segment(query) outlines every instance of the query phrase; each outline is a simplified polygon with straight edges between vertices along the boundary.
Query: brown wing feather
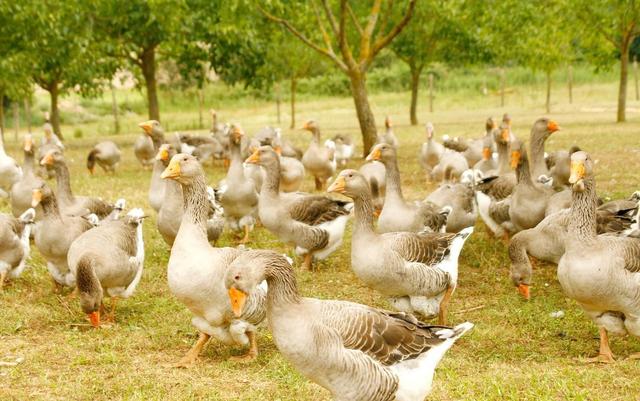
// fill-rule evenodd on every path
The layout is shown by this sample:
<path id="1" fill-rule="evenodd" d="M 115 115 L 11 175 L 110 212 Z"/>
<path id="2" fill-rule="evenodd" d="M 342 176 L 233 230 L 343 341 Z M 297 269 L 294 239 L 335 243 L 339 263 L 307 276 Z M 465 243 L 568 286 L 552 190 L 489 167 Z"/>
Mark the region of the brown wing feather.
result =
<path id="1" fill-rule="evenodd" d="M 306 195 L 297 200 L 290 206 L 289 211 L 292 218 L 297 221 L 310 225 L 318 225 L 335 219 L 340 216 L 350 214 L 346 208 L 347 202 L 338 201 L 322 195 Z"/>
<path id="2" fill-rule="evenodd" d="M 396 233 L 390 233 L 382 234 L 382 237 L 388 247 L 399 254 L 402 258 L 409 262 L 417 262 L 432 265 L 440 262 L 448 254 L 450 245 L 456 234 L 454 233 L 421 233 L 400 232 Z"/>

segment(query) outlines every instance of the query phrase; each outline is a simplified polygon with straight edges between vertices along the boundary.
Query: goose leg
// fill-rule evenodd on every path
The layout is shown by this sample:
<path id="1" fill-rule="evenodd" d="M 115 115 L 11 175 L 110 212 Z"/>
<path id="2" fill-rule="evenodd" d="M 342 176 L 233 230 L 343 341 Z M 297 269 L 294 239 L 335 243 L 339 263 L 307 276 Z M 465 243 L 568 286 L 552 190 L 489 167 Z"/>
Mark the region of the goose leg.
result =
<path id="1" fill-rule="evenodd" d="M 233 356 L 229 359 L 239 362 L 248 362 L 252 361 L 257 358 L 258 354 L 257 337 L 254 331 L 247 331 L 246 334 L 249 340 L 250 344 L 249 349 L 246 354 L 239 356 Z"/>
<path id="2" fill-rule="evenodd" d="M 182 359 L 175 364 L 174 367 L 187 368 L 189 367 L 198 360 L 199 355 L 206 344 L 209 340 L 211 336 L 208 334 L 201 332 L 200 331 L 198 340 Z"/>
<path id="3" fill-rule="evenodd" d="M 305 254 L 302 266 L 301 265 L 302 270 L 307 270 L 305 271 L 311 270 L 312 266 L 313 255 L 310 251 L 309 253 Z"/>
<path id="4" fill-rule="evenodd" d="M 4 291 L 3 290 L 4 285 L 6 278 L 8 274 L 9 273 L 5 270 L 4 272 L 3 270 L 1 274 L 0 272 L 0 292 Z"/>
<path id="5" fill-rule="evenodd" d="M 600 343 L 600 347 L 599 354 L 595 357 L 586 359 L 588 363 L 614 363 L 614 357 L 609 345 L 608 333 L 604 327 L 599 327 Z"/>
<path id="6" fill-rule="evenodd" d="M 110 314 L 107 315 L 105 319 L 107 321 L 115 323 L 115 314 L 116 306 L 118 299 L 117 297 L 112 297 L 111 300 L 111 309 Z"/>
<path id="7" fill-rule="evenodd" d="M 239 242 L 240 244 L 244 244 L 248 242 L 249 240 L 249 234 L 250 230 L 248 225 L 245 225 L 244 228 L 244 236 Z"/>
<path id="8" fill-rule="evenodd" d="M 323 187 L 323 185 L 322 180 L 321 180 L 317 177 L 315 177 L 315 189 L 318 191 L 322 191 Z"/>
<path id="9" fill-rule="evenodd" d="M 448 306 L 453 290 L 454 289 L 450 286 L 449 285 L 440 304 L 438 316 L 438 324 L 441 325 L 447 325 L 447 314 Z"/>
<path id="10" fill-rule="evenodd" d="M 51 278 L 53 286 L 53 290 L 54 294 L 58 294 L 62 292 L 63 288 L 63 285 L 59 283 L 52 277 Z"/>

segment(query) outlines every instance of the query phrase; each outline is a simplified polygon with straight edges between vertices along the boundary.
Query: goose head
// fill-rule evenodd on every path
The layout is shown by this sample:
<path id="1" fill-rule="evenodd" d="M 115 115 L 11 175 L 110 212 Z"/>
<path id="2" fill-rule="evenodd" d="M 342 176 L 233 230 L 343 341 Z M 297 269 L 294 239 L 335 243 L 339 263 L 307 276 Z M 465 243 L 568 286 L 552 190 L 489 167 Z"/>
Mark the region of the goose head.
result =
<path id="1" fill-rule="evenodd" d="M 427 137 L 427 139 L 431 139 L 434 137 L 435 131 L 434 125 L 430 122 L 427 122 L 425 126 Z"/>
<path id="2" fill-rule="evenodd" d="M 59 164 L 64 163 L 64 157 L 62 153 L 59 149 L 52 149 L 43 156 L 40 162 L 40 165 L 45 166 L 50 166 L 52 167 Z"/>
<path id="3" fill-rule="evenodd" d="M 244 162 L 250 164 L 255 164 L 267 167 L 278 163 L 279 159 L 278 153 L 270 146 L 259 146 Z"/>
<path id="4" fill-rule="evenodd" d="M 191 184 L 196 177 L 203 174 L 202 166 L 194 156 L 182 153 L 178 153 L 171 158 L 169 164 L 163 172 L 160 178 L 167 179 L 172 179 L 182 184 L 187 185 Z"/>
<path id="5" fill-rule="evenodd" d="M 34 147 L 33 138 L 31 134 L 27 134 L 24 136 L 23 143 L 23 149 L 25 153 L 28 153 L 32 155 L 34 154 Z"/>
<path id="6" fill-rule="evenodd" d="M 240 145 L 245 134 L 241 127 L 237 125 L 232 125 L 229 131 L 229 136 L 232 143 L 232 144 L 236 145 Z"/>
<path id="7" fill-rule="evenodd" d="M 493 137 L 494 135 L 494 141 L 499 144 L 508 144 L 510 141 L 510 130 L 509 125 L 508 125 L 504 122 L 497 128 L 499 129 L 494 130 Z"/>
<path id="8" fill-rule="evenodd" d="M 52 189 L 46 183 L 42 182 L 40 185 L 32 190 L 32 199 L 31 206 L 34 208 L 54 196 Z"/>
<path id="9" fill-rule="evenodd" d="M 497 123 L 493 117 L 489 117 L 486 121 L 485 125 L 485 129 L 487 133 L 489 133 L 493 130 L 497 128 Z"/>
<path id="10" fill-rule="evenodd" d="M 149 120 L 139 124 L 138 126 L 143 129 L 143 132 L 150 137 L 161 136 L 159 135 L 163 134 L 163 130 L 161 125 L 159 121 L 155 120 Z"/>
<path id="11" fill-rule="evenodd" d="M 534 124 L 532 128 L 531 133 L 532 137 L 544 139 L 548 138 L 551 134 L 560 130 L 560 128 L 556 122 L 547 118 L 539 118 Z"/>
<path id="12" fill-rule="evenodd" d="M 339 193 L 353 199 L 357 198 L 365 194 L 369 194 L 371 197 L 371 191 L 368 183 L 366 179 L 362 174 L 355 170 L 347 169 L 341 172 L 332 184 L 328 187 L 327 192 L 332 193 Z"/>
<path id="13" fill-rule="evenodd" d="M 175 156 L 177 152 L 174 146 L 171 144 L 166 143 L 161 145 L 155 157 L 155 159 L 160 161 L 164 164 L 166 167 L 174 155 Z"/>
<path id="14" fill-rule="evenodd" d="M 526 150 L 523 143 L 518 140 L 514 140 L 511 145 L 511 149 L 510 164 L 512 169 L 516 169 L 523 164 L 526 158 Z"/>
<path id="15" fill-rule="evenodd" d="M 594 173 L 593 169 L 594 165 L 593 161 L 589 155 L 583 151 L 578 151 L 571 154 L 571 159 L 569 183 L 572 185 L 572 190 L 576 192 L 583 192 L 585 188 L 584 180 L 592 178 Z"/>
<path id="16" fill-rule="evenodd" d="M 396 152 L 393 146 L 386 143 L 381 143 L 374 146 L 369 154 L 366 158 L 367 161 L 380 161 L 384 163 L 389 162 L 395 160 L 396 156 Z"/>

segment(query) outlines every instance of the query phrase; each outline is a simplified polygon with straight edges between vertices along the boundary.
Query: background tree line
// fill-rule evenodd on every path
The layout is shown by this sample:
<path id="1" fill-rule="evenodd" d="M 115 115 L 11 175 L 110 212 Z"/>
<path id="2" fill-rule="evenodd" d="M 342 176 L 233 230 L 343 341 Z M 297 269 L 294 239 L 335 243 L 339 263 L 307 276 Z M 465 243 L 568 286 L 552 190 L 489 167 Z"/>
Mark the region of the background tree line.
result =
<path id="1" fill-rule="evenodd" d="M 569 82 L 573 65 L 586 63 L 598 69 L 620 66 L 616 121 L 624 122 L 629 65 L 639 47 L 636 40 L 640 30 L 640 6 L 634 0 L 534 0 L 527 2 L 515 0 L 287 0 L 98 0 L 91 2 L 75 0 L 0 2 L 0 128 L 4 128 L 5 107 L 11 105 L 29 107 L 35 84 L 50 94 L 51 122 L 61 139 L 59 99 L 72 92 L 91 97 L 110 89 L 110 83 L 117 71 L 129 71 L 145 94 L 149 118 L 161 120 L 158 92 L 158 65 L 170 65 L 182 89 L 191 89 L 202 99 L 201 90 L 213 73 L 225 83 L 247 87 L 269 94 L 280 104 L 283 87 L 287 87 L 291 106 L 291 126 L 295 126 L 295 100 L 300 80 L 319 75 L 333 74 L 352 97 L 361 130 L 365 152 L 376 140 L 376 122 L 368 100 L 368 78 L 373 68 L 394 58 L 406 64 L 411 97 L 408 107 L 411 124 L 417 124 L 418 93 L 425 71 L 433 79 L 438 67 L 482 66 L 495 71 L 501 77 L 500 90 L 503 103 L 506 84 L 505 69 L 520 66 L 546 76 L 546 111 L 551 112 L 552 74 L 561 69 L 569 70 Z"/>

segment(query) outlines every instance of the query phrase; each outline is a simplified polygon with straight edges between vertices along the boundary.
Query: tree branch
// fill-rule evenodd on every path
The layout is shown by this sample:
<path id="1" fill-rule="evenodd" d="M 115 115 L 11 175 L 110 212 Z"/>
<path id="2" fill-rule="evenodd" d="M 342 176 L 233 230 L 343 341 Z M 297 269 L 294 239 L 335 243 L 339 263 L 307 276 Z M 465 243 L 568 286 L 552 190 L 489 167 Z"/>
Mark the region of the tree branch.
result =
<path id="1" fill-rule="evenodd" d="M 328 2 L 328 0 L 322 0 L 322 4 L 326 15 L 335 36 L 339 36 L 339 31 L 338 24 Z"/>
<path id="2" fill-rule="evenodd" d="M 327 47 L 328 52 L 334 55 L 335 57 L 335 53 L 334 51 L 331 43 L 331 39 L 328 34 L 326 30 L 324 29 L 324 25 L 322 22 L 321 16 L 315 1 L 313 1 L 312 4 L 319 28 L 320 28 L 324 42 Z M 333 23 L 329 22 L 331 23 L 329 24 L 333 26 Z"/>
<path id="3" fill-rule="evenodd" d="M 382 0 L 374 0 L 374 3 L 372 7 L 369 15 L 367 24 L 361 36 L 360 49 L 360 61 L 361 65 L 368 60 L 372 60 L 372 50 L 370 45 L 372 36 L 377 22 L 380 11 L 381 5 Z"/>
<path id="4" fill-rule="evenodd" d="M 338 40 L 341 52 L 348 66 L 352 69 L 356 68 L 356 63 L 354 59 L 346 37 L 346 16 L 347 12 L 346 8 L 347 4 L 347 0 L 341 0 L 340 5 L 339 33 Z"/>
<path id="5" fill-rule="evenodd" d="M 385 47 L 401 32 L 411 19 L 415 8 L 416 0 L 409 0 L 408 8 L 406 13 L 398 24 L 392 28 L 390 32 L 385 36 L 377 40 L 373 46 L 371 56 L 369 62 Z"/>
<path id="6" fill-rule="evenodd" d="M 358 22 L 357 18 L 352 9 L 350 5 L 347 0 L 346 7 L 348 12 L 359 34 L 362 35 L 363 33 L 363 29 L 359 22 Z"/>
<path id="7" fill-rule="evenodd" d="M 300 40 L 305 44 L 313 49 L 319 53 L 325 56 L 334 62 L 338 67 L 344 71 L 348 71 L 348 68 L 343 61 L 338 58 L 335 54 L 326 49 L 322 48 L 307 38 L 299 31 L 288 21 L 282 18 L 277 17 L 269 13 L 258 4 L 256 4 L 257 7 L 262 14 L 268 19 L 274 22 L 282 25 L 292 34 Z"/>

